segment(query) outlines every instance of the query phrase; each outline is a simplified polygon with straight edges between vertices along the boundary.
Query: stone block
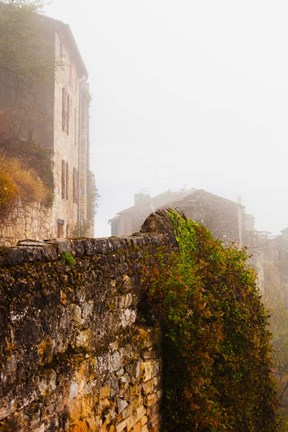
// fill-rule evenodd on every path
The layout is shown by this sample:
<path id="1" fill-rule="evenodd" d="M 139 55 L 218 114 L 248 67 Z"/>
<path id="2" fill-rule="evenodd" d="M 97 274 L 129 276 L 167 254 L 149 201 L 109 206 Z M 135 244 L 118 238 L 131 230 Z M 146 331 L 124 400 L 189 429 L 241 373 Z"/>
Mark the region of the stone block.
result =
<path id="1" fill-rule="evenodd" d="M 35 429 L 34 428 L 34 432 L 45 432 L 45 426 L 43 423 L 42 425 L 38 427 Z"/>
<path id="2" fill-rule="evenodd" d="M 121 325 L 121 326 L 125 328 L 126 327 L 129 325 L 132 325 L 136 320 L 136 312 L 133 310 L 128 308 L 123 310 L 120 317 Z"/>
<path id="3" fill-rule="evenodd" d="M 110 385 L 110 397 L 113 397 L 119 393 L 119 383 L 117 377 L 112 376 L 114 377 L 111 378 Z"/>
<path id="4" fill-rule="evenodd" d="M 56 390 L 56 382 L 57 376 L 55 371 L 53 370 L 48 370 L 43 378 L 41 378 L 38 386 L 41 396 L 46 396 Z"/>
<path id="5" fill-rule="evenodd" d="M 72 381 L 70 385 L 70 387 L 68 399 L 70 401 L 75 398 L 77 397 L 79 389 L 79 383 L 75 381 Z"/>
<path id="6" fill-rule="evenodd" d="M 89 329 L 81 331 L 80 331 L 76 338 L 75 344 L 77 348 L 83 347 L 84 348 L 88 348 L 89 344 L 89 342 L 91 339 L 91 330 Z"/>
<path id="7" fill-rule="evenodd" d="M 100 400 L 102 400 L 110 396 L 110 387 L 108 386 L 103 386 L 105 387 L 101 387 L 100 392 L 100 397 L 99 395 Z"/>
<path id="8" fill-rule="evenodd" d="M 121 364 L 121 357 L 119 352 L 117 351 L 110 357 L 109 368 L 112 372 L 118 371 L 117 370 L 121 369 L 122 365 Z"/>
<path id="9" fill-rule="evenodd" d="M 131 415 L 126 419 L 127 429 L 128 432 L 131 431 L 131 430 L 136 423 L 136 419 L 134 415 Z"/>
<path id="10" fill-rule="evenodd" d="M 136 413 L 136 422 L 138 422 L 142 417 L 146 415 L 146 410 L 144 406 L 142 404 L 141 406 L 137 408 Z"/>
<path id="11" fill-rule="evenodd" d="M 141 422 L 139 422 L 135 424 L 131 432 L 142 432 L 142 427 Z"/>
<path id="12" fill-rule="evenodd" d="M 122 432 L 126 426 L 126 420 L 124 420 L 116 426 L 116 432 Z"/>
<path id="13" fill-rule="evenodd" d="M 118 399 L 117 400 L 117 406 L 118 414 L 119 414 L 128 406 L 128 402 L 125 400 L 120 398 Z"/>
<path id="14" fill-rule="evenodd" d="M 148 422 L 148 418 L 146 415 L 142 417 L 141 420 L 141 425 L 143 426 Z"/>
<path id="15" fill-rule="evenodd" d="M 157 376 L 159 373 L 159 362 L 158 362 L 154 360 L 150 360 L 148 361 L 142 362 L 141 366 L 141 370 L 143 377 L 143 381 L 146 382 Z"/>
<path id="16" fill-rule="evenodd" d="M 154 393 L 155 394 L 150 394 L 146 396 L 145 400 L 147 408 L 148 407 L 150 407 L 156 403 L 159 399 L 158 395 Z"/>
<path id="17" fill-rule="evenodd" d="M 150 380 L 143 383 L 143 390 L 145 395 L 150 394 L 154 392 L 156 387 L 158 383 L 158 379 L 155 377 Z"/>
<path id="18" fill-rule="evenodd" d="M 72 304 L 68 306 L 69 312 L 69 314 L 71 318 L 76 324 L 77 325 L 81 326 L 84 322 L 84 320 L 82 318 L 82 312 L 81 307 L 75 304 Z"/>

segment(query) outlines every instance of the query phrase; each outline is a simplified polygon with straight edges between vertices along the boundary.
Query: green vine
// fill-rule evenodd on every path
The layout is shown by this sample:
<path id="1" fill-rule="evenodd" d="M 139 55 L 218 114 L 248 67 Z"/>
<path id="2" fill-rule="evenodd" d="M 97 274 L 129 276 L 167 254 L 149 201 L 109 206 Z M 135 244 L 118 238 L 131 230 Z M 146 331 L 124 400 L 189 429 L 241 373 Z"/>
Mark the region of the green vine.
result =
<path id="1" fill-rule="evenodd" d="M 215 240 L 207 229 L 174 211 L 170 211 L 169 216 L 172 222 L 179 251 L 159 258 L 160 265 L 156 266 L 149 282 L 148 303 L 155 316 L 160 317 L 163 331 L 164 373 L 163 420 L 162 430 L 166 432 L 179 431 L 183 432 L 194 431 L 217 432 L 222 431 L 245 432 L 270 432 L 277 431 L 276 411 L 277 407 L 275 392 L 270 373 L 271 361 L 270 335 L 266 328 L 267 317 L 255 284 L 255 273 L 246 265 L 246 253 L 233 247 L 225 248 L 220 242 Z"/>

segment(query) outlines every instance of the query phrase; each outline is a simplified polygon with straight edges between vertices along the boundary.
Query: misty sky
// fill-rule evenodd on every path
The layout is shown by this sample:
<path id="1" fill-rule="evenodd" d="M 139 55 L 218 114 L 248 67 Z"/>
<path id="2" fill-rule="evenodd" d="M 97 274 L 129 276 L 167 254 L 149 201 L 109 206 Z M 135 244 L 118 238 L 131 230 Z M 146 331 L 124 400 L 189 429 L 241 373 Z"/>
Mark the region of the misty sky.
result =
<path id="1" fill-rule="evenodd" d="M 143 191 L 156 195 L 168 189 L 201 188 L 234 200 L 240 195 L 247 211 L 256 217 L 256 228 L 276 233 L 288 226 L 288 161 L 287 156 L 288 126 L 288 59 L 287 52 L 288 30 L 288 1 L 232 0 L 83 0 L 79 2 L 68 0 L 54 0 L 46 9 L 47 15 L 60 19 L 70 25 L 89 72 L 92 99 L 91 110 L 91 164 L 101 196 L 97 214 L 95 236 L 110 235 L 110 227 L 107 223 L 117 212 L 133 204 L 133 193 Z"/>

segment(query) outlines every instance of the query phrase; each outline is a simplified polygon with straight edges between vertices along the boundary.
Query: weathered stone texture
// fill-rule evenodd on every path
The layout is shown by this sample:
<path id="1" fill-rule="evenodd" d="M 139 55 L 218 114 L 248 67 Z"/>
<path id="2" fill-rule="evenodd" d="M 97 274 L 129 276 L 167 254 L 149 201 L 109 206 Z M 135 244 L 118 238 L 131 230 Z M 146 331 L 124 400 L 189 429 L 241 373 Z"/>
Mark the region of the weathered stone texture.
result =
<path id="1" fill-rule="evenodd" d="M 19 204 L 1 221 L 0 226 L 0 246 L 15 246 L 19 240 L 32 238 L 36 240 L 50 239 L 52 231 L 52 210 L 39 203 L 32 203 L 26 206 Z"/>
<path id="2" fill-rule="evenodd" d="M 9 113 L 0 110 L 0 139 L 5 139 L 10 137 L 12 133 L 12 121 L 11 116 Z"/>
<path id="3" fill-rule="evenodd" d="M 148 269 L 158 248 L 171 248 L 171 241 L 164 234 L 144 233 L 138 236 L 128 238 L 90 239 L 44 243 L 23 242 L 19 247 L 0 249 L 0 332 L 1 348 L 0 431 L 27 431 L 31 432 L 62 431 L 76 432 L 85 431 L 135 432 L 158 431 L 160 422 L 159 409 L 161 394 L 160 378 L 161 374 L 160 333 L 156 325 L 148 328 L 140 325 L 137 319 L 137 312 L 142 290 L 141 269 Z M 77 259 L 74 266 L 64 265 L 60 256 L 66 249 Z"/>

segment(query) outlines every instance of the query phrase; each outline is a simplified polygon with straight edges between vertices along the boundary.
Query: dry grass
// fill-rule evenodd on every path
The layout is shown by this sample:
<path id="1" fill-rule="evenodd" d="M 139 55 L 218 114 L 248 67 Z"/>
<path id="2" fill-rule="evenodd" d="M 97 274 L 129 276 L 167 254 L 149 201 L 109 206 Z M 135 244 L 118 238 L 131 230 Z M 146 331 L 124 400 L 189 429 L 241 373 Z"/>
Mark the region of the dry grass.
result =
<path id="1" fill-rule="evenodd" d="M 13 181 L 12 177 L 6 172 L 4 172 L 0 163 L 1 168 L 0 175 L 0 210 L 1 212 L 8 211 L 17 198 L 18 194 L 18 191 L 16 186 Z"/>
<path id="2" fill-rule="evenodd" d="M 32 169 L 28 170 L 22 166 L 20 161 L 16 159 L 5 158 L 4 154 L 0 154 L 0 214 L 6 213 L 16 204 L 20 201 L 25 204 L 33 202 L 39 202 L 46 203 L 51 193 L 49 189 L 44 185 L 42 181 Z"/>

